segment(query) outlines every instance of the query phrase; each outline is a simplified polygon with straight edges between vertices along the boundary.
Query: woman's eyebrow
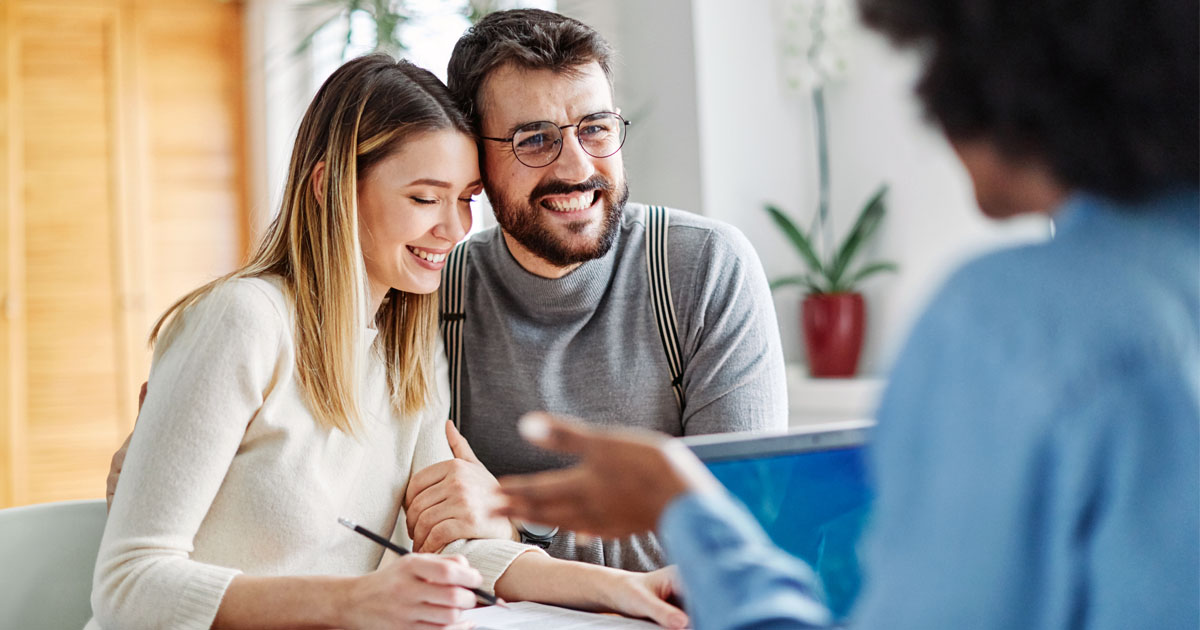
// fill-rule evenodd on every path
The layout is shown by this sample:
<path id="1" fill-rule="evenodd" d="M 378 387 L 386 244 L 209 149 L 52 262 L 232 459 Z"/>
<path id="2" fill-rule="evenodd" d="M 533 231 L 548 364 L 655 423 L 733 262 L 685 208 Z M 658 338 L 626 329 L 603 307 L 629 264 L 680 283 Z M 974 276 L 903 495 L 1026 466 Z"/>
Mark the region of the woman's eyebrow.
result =
<path id="1" fill-rule="evenodd" d="M 429 178 L 421 178 L 408 183 L 406 186 L 423 185 L 428 185 L 443 188 L 450 188 L 451 184 L 447 182 Z"/>

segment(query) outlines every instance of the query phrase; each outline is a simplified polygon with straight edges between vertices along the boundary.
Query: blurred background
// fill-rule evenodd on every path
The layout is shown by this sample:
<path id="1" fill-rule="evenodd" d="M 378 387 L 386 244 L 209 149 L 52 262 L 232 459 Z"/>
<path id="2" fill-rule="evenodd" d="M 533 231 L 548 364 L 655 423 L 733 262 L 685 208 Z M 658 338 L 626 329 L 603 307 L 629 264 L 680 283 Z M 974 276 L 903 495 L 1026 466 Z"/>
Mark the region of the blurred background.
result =
<path id="1" fill-rule="evenodd" d="M 861 27 L 849 0 L 242 0 L 4 0 L 0 13 L 0 405 L 0 506 L 102 496 L 110 456 L 134 425 L 138 388 L 149 372 L 148 332 L 156 317 L 183 293 L 237 266 L 276 210 L 295 128 L 315 89 L 342 61 L 381 46 L 442 76 L 454 42 L 471 21 L 494 9 L 533 5 L 577 17 L 601 31 L 617 48 L 616 103 L 633 123 L 624 151 L 633 200 L 682 208 L 734 224 L 754 243 L 770 279 L 802 272 L 803 262 L 763 209 L 774 203 L 807 229 L 818 224 L 843 239 L 866 199 L 883 183 L 888 184 L 887 215 L 862 256 L 897 262 L 899 273 L 876 275 L 859 287 L 867 300 L 868 324 L 859 377 L 843 379 L 808 378 L 799 319 L 800 289 L 779 289 L 774 296 L 787 360 L 793 423 L 869 414 L 889 364 L 915 314 L 949 271 L 966 257 L 1003 244 L 1047 238 L 1051 227 L 1043 220 L 991 224 L 979 216 L 964 172 L 936 131 L 925 124 L 911 92 L 916 63 Z M 828 185 L 827 215 L 818 213 L 823 161 Z M 485 199 L 476 206 L 477 227 L 493 224 Z"/>

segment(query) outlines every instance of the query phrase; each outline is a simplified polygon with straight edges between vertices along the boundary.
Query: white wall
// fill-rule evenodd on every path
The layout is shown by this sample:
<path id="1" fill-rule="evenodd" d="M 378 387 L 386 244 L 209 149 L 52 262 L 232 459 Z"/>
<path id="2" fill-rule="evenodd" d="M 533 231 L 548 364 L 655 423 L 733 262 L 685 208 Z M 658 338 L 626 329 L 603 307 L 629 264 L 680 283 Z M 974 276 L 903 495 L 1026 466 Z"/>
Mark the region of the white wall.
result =
<path id="1" fill-rule="evenodd" d="M 330 9 L 306 5 L 298 6 L 294 0 L 252 0 L 246 4 L 244 33 L 247 109 L 251 225 L 256 239 L 277 213 L 286 179 L 291 150 L 301 118 L 316 90 L 312 77 L 312 55 L 298 53 L 299 41 L 327 19 Z"/>
<path id="2" fill-rule="evenodd" d="M 784 90 L 778 68 L 774 9 L 771 1 L 669 0 L 646 2 L 639 0 L 559 0 L 559 10 L 596 26 L 623 53 L 618 78 L 618 102 L 657 104 L 646 122 L 632 131 L 626 150 L 633 198 L 694 210 L 738 226 L 758 248 L 769 278 L 795 272 L 800 262 L 761 209 L 765 201 L 775 202 L 808 226 L 816 206 L 816 160 L 809 98 Z M 853 66 L 847 81 L 827 88 L 832 184 L 832 214 L 840 238 L 861 206 L 882 180 L 891 183 L 889 214 L 870 255 L 899 262 L 900 275 L 880 276 L 865 285 L 870 323 L 861 372 L 882 373 L 921 306 L 950 270 L 966 256 L 1007 242 L 1045 238 L 1046 223 L 1036 220 L 1000 225 L 983 220 L 975 206 L 968 178 L 941 135 L 923 122 L 911 88 L 918 67 L 914 58 L 897 54 L 879 37 L 859 27 L 853 31 Z M 775 298 L 788 360 L 804 360 L 798 317 L 799 291 L 780 291 Z"/>
<path id="3" fill-rule="evenodd" d="M 617 47 L 616 82 L 617 104 L 633 123 L 624 151 L 633 199 L 693 210 L 737 225 L 756 246 L 770 278 L 795 272 L 800 266 L 797 257 L 771 224 L 762 208 L 768 200 L 781 206 L 807 226 L 816 207 L 815 150 L 809 98 L 783 88 L 777 55 L 776 15 L 772 0 L 558 0 L 558 10 L 594 26 Z M 879 37 L 859 27 L 853 31 L 852 66 L 848 79 L 827 89 L 834 222 L 840 237 L 867 196 L 884 180 L 891 184 L 889 215 L 869 255 L 894 260 L 902 267 L 899 275 L 878 277 L 865 285 L 870 320 L 862 373 L 881 374 L 924 301 L 953 267 L 967 255 L 1007 242 L 1045 237 L 1046 225 L 1036 220 L 998 226 L 979 217 L 967 177 L 944 140 L 922 121 L 910 87 L 916 75 L 916 59 L 899 55 Z M 247 4 L 247 75 L 250 98 L 249 127 L 257 132 L 252 149 L 254 214 L 265 222 L 276 208 L 295 126 L 314 88 L 307 63 L 295 63 L 293 42 L 320 19 L 311 11 L 296 11 L 296 0 L 255 0 Z M 786 289 L 775 296 L 786 356 L 793 361 L 804 360 L 798 320 L 799 291 Z"/>
<path id="4" fill-rule="evenodd" d="M 629 0 L 558 0 L 558 11 L 581 20 L 599 31 L 618 51 L 614 66 L 616 103 L 626 118 L 632 122 L 623 152 L 631 190 L 631 198 L 637 201 L 697 210 L 703 202 L 698 175 L 701 171 L 698 108 L 696 93 L 697 72 L 692 29 L 692 0 L 659 0 L 640 2 Z"/>

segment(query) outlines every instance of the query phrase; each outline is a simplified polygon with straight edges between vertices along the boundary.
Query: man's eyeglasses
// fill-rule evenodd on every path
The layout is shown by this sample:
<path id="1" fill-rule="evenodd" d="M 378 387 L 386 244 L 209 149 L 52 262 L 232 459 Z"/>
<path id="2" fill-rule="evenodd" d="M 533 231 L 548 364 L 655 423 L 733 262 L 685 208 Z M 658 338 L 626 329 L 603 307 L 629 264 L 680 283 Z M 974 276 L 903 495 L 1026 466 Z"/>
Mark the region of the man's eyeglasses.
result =
<path id="1" fill-rule="evenodd" d="M 519 127 L 510 138 L 501 138 L 481 136 L 483 140 L 511 143 L 514 154 L 521 163 L 532 168 L 541 168 L 553 163 L 561 154 L 563 143 L 563 131 L 572 127 L 576 128 L 576 136 L 583 150 L 592 157 L 605 158 L 614 154 L 622 148 L 629 122 L 614 112 L 600 112 L 586 116 L 576 124 L 560 126 L 548 121 L 533 122 Z"/>

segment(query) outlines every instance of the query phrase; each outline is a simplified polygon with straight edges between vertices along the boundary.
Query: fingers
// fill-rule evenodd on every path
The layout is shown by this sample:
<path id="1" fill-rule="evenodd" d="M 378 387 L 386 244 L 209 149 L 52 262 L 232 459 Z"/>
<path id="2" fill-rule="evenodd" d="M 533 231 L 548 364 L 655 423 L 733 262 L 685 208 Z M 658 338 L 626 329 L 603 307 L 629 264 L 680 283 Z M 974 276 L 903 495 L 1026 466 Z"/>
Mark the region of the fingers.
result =
<path id="1" fill-rule="evenodd" d="M 522 416 L 518 422 L 518 431 L 524 439 L 542 448 L 567 453 L 582 454 L 596 434 L 579 422 L 574 422 L 543 412 L 531 412 Z"/>
<path id="2" fill-rule="evenodd" d="M 438 491 L 438 487 L 435 486 L 416 496 L 405 508 L 405 519 L 410 537 L 416 542 L 418 525 L 427 512 L 446 502 L 449 497 L 447 493 Z M 428 527 L 432 527 L 432 522 Z"/>
<path id="3" fill-rule="evenodd" d="M 420 588 L 420 599 L 423 603 L 439 607 L 466 609 L 473 608 L 476 603 L 476 597 L 474 593 L 466 588 L 461 587 L 431 584 L 425 584 Z M 437 620 L 425 618 L 424 621 L 435 621 Z"/>
<path id="4" fill-rule="evenodd" d="M 106 479 L 106 494 L 107 508 L 111 511 L 112 501 L 123 465 L 124 459 L 132 437 L 132 433 L 130 433 L 122 444 L 113 455 L 110 461 L 110 468 L 109 473 Z"/>
<path id="5" fill-rule="evenodd" d="M 423 548 L 432 553 L 438 553 L 447 545 L 459 539 L 478 538 L 472 527 L 468 524 L 456 519 L 448 519 L 440 522 L 431 529 L 424 541 Z"/>
<path id="6" fill-rule="evenodd" d="M 465 438 L 461 434 L 455 427 L 452 421 L 448 420 L 445 425 L 446 431 L 446 436 L 455 458 L 461 459 L 482 465 L 480 461 L 473 452 Z"/>
<path id="7" fill-rule="evenodd" d="M 581 534 L 607 535 L 606 527 L 604 523 L 592 517 L 591 512 L 574 503 L 566 504 L 557 504 L 550 506 L 532 506 L 514 501 L 510 509 L 503 513 L 515 518 L 575 531 L 578 544 L 586 544 L 581 541 Z"/>
<path id="8" fill-rule="evenodd" d="M 686 613 L 672 605 L 647 593 L 640 592 L 635 596 L 642 600 L 641 604 L 644 608 L 643 615 L 651 619 L 663 627 L 671 629 L 681 629 L 687 627 L 689 620 Z"/>
<path id="9" fill-rule="evenodd" d="M 482 583 L 482 578 L 478 571 L 460 562 L 428 554 L 412 554 L 407 557 L 412 569 L 413 574 L 424 581 L 435 584 L 473 588 L 479 587 Z"/>
<path id="10" fill-rule="evenodd" d="M 496 512 L 500 515 L 576 530 L 598 533 L 603 524 L 592 512 L 586 498 L 585 473 L 577 468 L 504 478 L 501 482 L 502 491 L 508 502 Z"/>
<path id="11" fill-rule="evenodd" d="M 687 615 L 680 609 L 664 600 L 673 595 L 674 587 L 671 578 L 673 571 L 670 567 L 638 576 L 638 584 L 628 596 L 629 612 L 650 618 L 661 626 L 672 629 L 685 628 L 689 621 Z"/>
<path id="12" fill-rule="evenodd" d="M 148 391 L 148 382 L 143 382 L 140 388 L 138 400 L 138 411 L 139 415 Z"/>
<path id="13" fill-rule="evenodd" d="M 454 507 L 444 501 L 424 510 L 415 523 L 412 529 L 413 550 L 423 552 L 429 551 L 426 547 L 427 538 L 432 530 L 437 526 L 452 519 L 455 513 Z"/>
<path id="14" fill-rule="evenodd" d="M 431 624 L 438 628 L 461 623 L 461 611 L 476 606 L 476 597 L 474 593 L 462 586 L 449 585 L 442 583 L 423 582 L 417 587 L 420 604 L 415 612 L 415 621 Z M 431 557 L 450 569 L 451 573 L 444 574 L 443 577 L 454 579 L 453 571 L 466 572 L 478 577 L 479 573 L 464 563 L 446 558 Z M 423 575 L 418 571 L 418 578 Z"/>
<path id="15" fill-rule="evenodd" d="M 443 628 L 449 625 L 457 624 L 462 622 L 461 616 L 463 608 L 470 608 L 474 606 L 474 597 L 472 594 L 470 606 L 444 606 L 432 604 L 418 605 L 411 616 L 416 623 L 426 623 L 438 628 Z M 452 591 L 457 591 L 471 595 L 469 591 L 460 588 L 441 587 L 437 590 Z"/>
<path id="16" fill-rule="evenodd" d="M 416 497 L 432 486 L 438 483 L 451 473 L 455 465 L 454 460 L 448 460 L 425 467 L 411 476 L 405 494 L 405 505 L 411 505 Z"/>
<path id="17" fill-rule="evenodd" d="M 575 467 L 562 470 L 555 470 L 532 474 L 508 476 L 500 480 L 502 494 L 510 498 L 520 498 L 535 503 L 551 503 L 578 496 L 580 484 L 586 482 L 586 473 Z"/>

